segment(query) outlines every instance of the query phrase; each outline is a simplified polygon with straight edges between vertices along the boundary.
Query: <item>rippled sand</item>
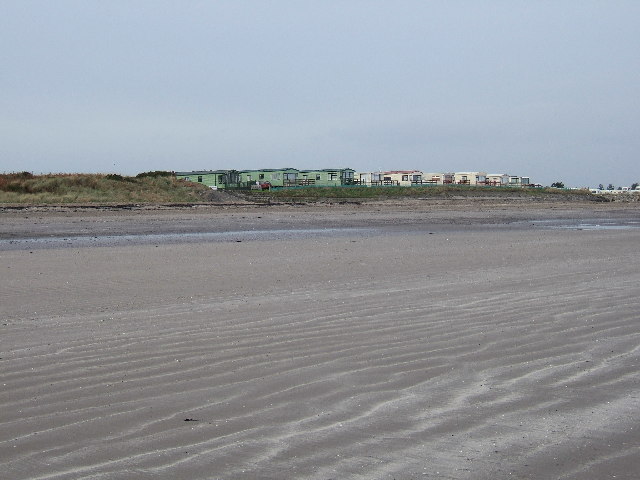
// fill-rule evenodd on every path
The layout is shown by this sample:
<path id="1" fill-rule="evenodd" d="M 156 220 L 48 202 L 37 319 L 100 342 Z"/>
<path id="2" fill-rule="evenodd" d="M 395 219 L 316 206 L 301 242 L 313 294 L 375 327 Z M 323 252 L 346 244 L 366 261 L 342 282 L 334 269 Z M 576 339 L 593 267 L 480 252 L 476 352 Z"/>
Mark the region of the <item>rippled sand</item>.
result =
<path id="1" fill-rule="evenodd" d="M 503 223 L 495 213 L 488 224 L 469 212 L 451 213 L 449 219 L 474 217 L 477 221 L 439 221 L 437 215 L 394 212 L 372 229 L 303 236 L 269 236 L 266 226 L 292 227 L 297 219 L 311 228 L 308 214 L 261 211 L 246 214 L 202 215 L 200 225 L 217 224 L 217 231 L 264 226 L 265 234 L 212 241 L 107 243 L 102 246 L 75 244 L 0 249 L 0 351 L 0 477 L 10 479 L 329 479 L 500 478 L 635 479 L 640 471 L 640 229 L 552 228 L 534 224 L 545 212 L 527 214 L 530 222 Z M 128 214 L 120 220 L 161 232 L 170 222 Z M 45 228 L 49 218 L 6 221 L 13 239 L 17 223 Z M 86 215 L 69 219 L 68 232 L 83 224 Z M 622 216 L 633 222 L 640 217 L 633 209 Z M 105 233 L 92 217 L 93 232 Z M 375 213 L 353 211 L 362 218 Z"/>

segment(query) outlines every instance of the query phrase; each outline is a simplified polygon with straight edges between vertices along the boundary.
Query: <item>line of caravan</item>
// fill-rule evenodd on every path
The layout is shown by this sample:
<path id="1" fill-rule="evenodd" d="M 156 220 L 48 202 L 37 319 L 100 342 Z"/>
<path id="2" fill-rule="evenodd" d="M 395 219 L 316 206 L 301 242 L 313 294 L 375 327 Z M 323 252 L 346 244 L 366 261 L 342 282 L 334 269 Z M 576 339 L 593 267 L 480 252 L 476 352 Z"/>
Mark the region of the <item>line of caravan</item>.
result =
<path id="1" fill-rule="evenodd" d="M 589 191 L 594 194 L 612 194 L 616 195 L 621 194 L 640 194 L 640 186 L 633 189 L 629 187 L 622 187 L 618 189 L 605 189 L 593 188 Z"/>
<path id="2" fill-rule="evenodd" d="M 405 171 L 385 171 L 356 173 L 355 177 L 356 183 L 363 185 L 391 185 L 404 186 L 427 185 L 471 185 L 494 186 L 533 186 L 529 177 L 524 177 L 505 174 L 488 174 L 485 172 L 461 172 L 439 173 L 427 173 L 415 170 L 409 170 Z"/>
<path id="3" fill-rule="evenodd" d="M 292 168 L 283 168 L 279 169 L 239 170 L 217 170 L 182 172 L 175 172 L 176 177 L 189 181 L 201 183 L 213 188 L 250 188 L 256 186 L 264 188 L 277 187 L 320 186 L 339 186 L 355 184 L 354 177 L 355 170 L 347 168 L 337 169 L 303 170 Z"/>
<path id="4" fill-rule="evenodd" d="M 301 170 L 293 168 L 284 168 L 280 169 L 232 170 L 211 170 L 180 172 L 175 173 L 177 178 L 204 184 L 212 188 L 260 188 L 314 186 L 350 186 L 354 185 L 371 186 L 409 186 L 432 185 L 472 185 L 495 186 L 533 186 L 529 178 L 505 174 L 489 174 L 482 172 L 427 173 L 416 170 L 381 171 L 369 172 L 357 172 L 353 169 L 345 168 L 310 170 Z"/>

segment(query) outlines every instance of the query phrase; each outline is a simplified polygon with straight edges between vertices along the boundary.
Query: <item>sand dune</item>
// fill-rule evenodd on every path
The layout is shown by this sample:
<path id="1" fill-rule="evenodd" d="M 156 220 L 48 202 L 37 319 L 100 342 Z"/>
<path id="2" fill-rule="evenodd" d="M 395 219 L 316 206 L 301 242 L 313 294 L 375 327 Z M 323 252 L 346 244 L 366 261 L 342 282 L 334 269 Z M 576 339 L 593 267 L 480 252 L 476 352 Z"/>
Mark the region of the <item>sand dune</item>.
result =
<path id="1" fill-rule="evenodd" d="M 636 478 L 640 467 L 640 384 L 637 372 L 640 361 L 640 278 L 639 229 L 583 230 L 520 225 L 490 228 L 474 225 L 437 228 L 432 224 L 412 223 L 410 213 L 395 213 L 405 221 L 374 231 L 295 237 L 122 246 L 9 249 L 0 252 L 2 324 L 1 328 L 0 461 L 3 479 L 257 478 L 397 478 L 556 478 L 569 479 Z"/>

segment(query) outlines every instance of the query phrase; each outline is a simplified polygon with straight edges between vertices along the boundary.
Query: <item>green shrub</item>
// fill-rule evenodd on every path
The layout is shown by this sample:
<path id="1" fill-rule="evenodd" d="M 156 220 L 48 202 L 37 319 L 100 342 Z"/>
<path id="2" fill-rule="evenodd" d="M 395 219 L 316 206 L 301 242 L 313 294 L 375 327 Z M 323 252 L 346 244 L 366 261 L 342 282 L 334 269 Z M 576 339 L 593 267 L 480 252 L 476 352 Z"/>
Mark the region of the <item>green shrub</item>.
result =
<path id="1" fill-rule="evenodd" d="M 118 174 L 108 174 L 104 177 L 108 180 L 123 182 L 137 183 L 138 179 L 134 177 L 127 176 L 123 176 Z"/>
<path id="2" fill-rule="evenodd" d="M 136 178 L 155 177 L 170 177 L 174 176 L 174 172 L 166 171 L 150 171 L 148 172 L 143 172 L 136 175 Z"/>

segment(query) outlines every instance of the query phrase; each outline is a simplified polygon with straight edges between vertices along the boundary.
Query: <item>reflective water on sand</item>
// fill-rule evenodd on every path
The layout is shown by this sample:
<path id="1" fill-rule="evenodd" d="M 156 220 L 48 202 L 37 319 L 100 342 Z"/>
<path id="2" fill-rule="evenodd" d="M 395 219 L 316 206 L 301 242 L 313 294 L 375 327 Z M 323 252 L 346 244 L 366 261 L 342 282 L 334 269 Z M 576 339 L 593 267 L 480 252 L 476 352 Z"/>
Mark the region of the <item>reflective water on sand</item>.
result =
<path id="1" fill-rule="evenodd" d="M 632 220 L 617 220 L 603 221 L 602 219 L 596 220 L 591 219 L 587 220 L 569 220 L 564 219 L 560 220 L 538 220 L 531 223 L 535 226 L 547 228 L 560 229 L 585 230 L 624 230 L 640 228 L 640 221 Z"/>
<path id="2" fill-rule="evenodd" d="M 0 239 L 0 250 L 15 250 L 64 248 L 101 247 L 141 245 L 210 242 L 235 242 L 269 240 L 302 239 L 343 236 L 356 234 L 363 235 L 372 233 L 374 229 L 362 228 L 326 228 L 322 229 L 253 230 L 241 231 L 186 233 L 141 234 L 129 235 L 87 236 L 51 237 L 13 239 Z"/>

